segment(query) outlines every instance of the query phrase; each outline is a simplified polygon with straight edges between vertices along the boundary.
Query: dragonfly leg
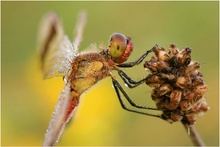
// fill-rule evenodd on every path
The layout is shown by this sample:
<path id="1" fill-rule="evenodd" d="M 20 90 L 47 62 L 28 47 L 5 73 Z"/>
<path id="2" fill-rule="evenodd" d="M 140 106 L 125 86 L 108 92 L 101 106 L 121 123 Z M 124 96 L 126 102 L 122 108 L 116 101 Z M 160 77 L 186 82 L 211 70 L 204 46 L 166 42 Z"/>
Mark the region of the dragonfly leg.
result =
<path id="1" fill-rule="evenodd" d="M 123 63 L 116 66 L 124 68 L 129 68 L 139 64 L 144 60 L 149 53 L 153 52 L 153 51 L 156 47 L 157 46 L 156 44 L 153 48 L 147 51 L 137 60 L 133 62 Z"/>
<path id="2" fill-rule="evenodd" d="M 121 105 L 123 109 L 127 110 L 128 111 L 141 114 L 160 118 L 162 117 L 159 115 L 157 115 L 149 113 L 136 110 L 127 108 L 124 103 L 121 97 L 120 92 L 121 92 L 128 101 L 133 107 L 144 109 L 153 110 L 157 110 L 159 109 L 147 107 L 141 106 L 138 105 L 133 102 L 126 93 L 118 82 L 118 81 L 113 78 L 112 79 L 113 85 L 119 99 Z"/>
<path id="3" fill-rule="evenodd" d="M 148 80 L 146 79 L 148 79 L 155 75 L 155 74 L 148 75 L 147 77 L 139 81 L 135 81 L 129 77 L 126 73 L 121 70 L 118 70 L 118 73 L 119 75 L 125 83 L 129 88 L 134 88 L 140 85 L 141 84 L 142 84 Z"/>

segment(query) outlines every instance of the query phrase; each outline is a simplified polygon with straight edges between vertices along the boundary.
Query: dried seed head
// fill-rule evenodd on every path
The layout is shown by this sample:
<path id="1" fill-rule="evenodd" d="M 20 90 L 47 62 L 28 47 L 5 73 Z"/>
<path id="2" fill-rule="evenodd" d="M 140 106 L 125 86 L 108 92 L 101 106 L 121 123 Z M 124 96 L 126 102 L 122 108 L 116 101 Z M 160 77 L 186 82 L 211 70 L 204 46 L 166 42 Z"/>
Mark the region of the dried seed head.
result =
<path id="1" fill-rule="evenodd" d="M 190 101 L 184 100 L 185 101 L 181 101 L 179 104 L 182 112 L 183 111 L 190 111 L 188 110 L 192 109 L 193 106 L 192 105 Z"/>
<path id="2" fill-rule="evenodd" d="M 150 62 L 147 61 L 144 66 L 145 69 L 148 69 L 152 72 L 157 72 L 157 62 L 152 61 Z"/>
<path id="3" fill-rule="evenodd" d="M 200 67 L 200 66 L 199 62 L 195 61 L 190 61 L 192 62 L 188 65 L 186 71 L 185 69 L 185 74 L 196 75 L 198 74 Z"/>
<path id="4" fill-rule="evenodd" d="M 182 96 L 182 91 L 180 90 L 175 89 L 175 91 L 174 89 L 170 95 L 170 101 L 174 103 L 175 104 L 179 104 L 180 101 Z"/>
<path id="5" fill-rule="evenodd" d="M 194 76 L 192 80 L 193 80 L 193 85 L 195 86 L 200 85 L 204 85 L 204 81 L 202 77 L 196 76 Z"/>
<path id="6" fill-rule="evenodd" d="M 179 51 L 179 50 L 176 45 L 172 44 L 171 44 L 169 48 L 169 50 L 168 54 L 172 57 L 178 53 Z"/>
<path id="7" fill-rule="evenodd" d="M 146 84 L 154 88 L 153 89 L 151 94 L 152 98 L 156 103 L 156 107 L 162 110 L 163 112 L 161 116 L 164 120 L 171 122 L 176 122 L 181 121 L 186 124 L 191 125 L 196 122 L 196 115 L 200 116 L 204 114 L 209 108 L 209 107 L 205 100 L 204 95 L 208 88 L 204 81 L 202 74 L 199 70 L 200 70 L 200 66 L 199 62 L 195 61 L 191 61 L 191 50 L 188 46 L 180 51 L 176 45 L 172 44 L 171 43 L 168 53 L 166 53 L 165 49 L 160 47 L 156 45 L 153 50 L 155 54 L 150 60 L 145 62 L 144 68 L 149 70 L 151 72 L 148 79 L 146 80 Z"/>
<path id="8" fill-rule="evenodd" d="M 175 80 L 176 78 L 177 77 L 173 74 L 167 74 L 161 73 L 160 76 L 161 77 L 164 79 L 171 81 Z"/>
<path id="9" fill-rule="evenodd" d="M 159 76 L 155 75 L 152 76 L 146 80 L 146 83 L 147 85 L 152 87 L 158 84 L 162 84 L 163 82 L 160 78 Z"/>
<path id="10" fill-rule="evenodd" d="M 166 105 L 165 103 L 165 108 L 169 110 L 173 110 L 177 109 L 178 106 L 179 105 L 172 102 L 167 101 Z"/>
<path id="11" fill-rule="evenodd" d="M 175 122 L 181 121 L 183 117 L 183 116 L 173 113 L 171 113 L 171 119 Z"/>
<path id="12" fill-rule="evenodd" d="M 169 84 L 162 84 L 159 89 L 158 92 L 159 95 L 162 96 L 160 95 L 165 95 L 166 94 L 172 90 L 172 86 Z"/>
<path id="13" fill-rule="evenodd" d="M 155 54 L 158 59 L 158 61 L 165 61 L 169 60 L 169 56 L 165 51 L 165 49 L 160 47 L 156 45 L 154 48 L 154 50 L 153 50 Z"/>
<path id="14" fill-rule="evenodd" d="M 176 81 L 176 86 L 182 89 L 183 89 L 189 85 L 191 84 L 191 79 L 188 77 L 179 76 Z"/>
<path id="15" fill-rule="evenodd" d="M 190 63 L 191 59 L 191 49 L 188 47 L 186 47 L 186 48 L 180 51 L 178 55 L 177 53 L 177 57 L 178 59 L 180 64 L 186 66 Z"/>

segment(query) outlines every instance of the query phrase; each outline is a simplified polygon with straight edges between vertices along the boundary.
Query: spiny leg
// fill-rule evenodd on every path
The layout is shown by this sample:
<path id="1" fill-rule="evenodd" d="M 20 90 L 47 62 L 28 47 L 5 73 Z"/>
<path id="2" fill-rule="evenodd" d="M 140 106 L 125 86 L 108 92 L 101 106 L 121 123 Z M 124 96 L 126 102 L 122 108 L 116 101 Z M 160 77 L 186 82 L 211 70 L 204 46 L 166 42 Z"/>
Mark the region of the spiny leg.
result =
<path id="1" fill-rule="evenodd" d="M 124 103 L 121 97 L 120 92 L 121 92 L 131 105 L 134 107 L 142 109 L 155 110 L 159 110 L 155 108 L 146 107 L 144 106 L 140 106 L 136 104 L 131 100 L 127 94 L 123 89 L 119 83 L 118 82 L 118 81 L 113 78 L 112 79 L 113 85 L 117 95 L 119 99 L 121 105 L 123 109 L 128 110 L 126 111 L 130 111 L 132 112 L 141 114 L 151 116 L 162 118 L 160 117 L 162 116 L 153 114 L 140 111 L 127 108 Z"/>
<path id="2" fill-rule="evenodd" d="M 134 88 L 142 84 L 148 80 L 150 78 L 155 75 L 158 75 L 156 74 L 151 74 L 149 75 L 145 78 L 139 81 L 135 81 L 129 77 L 126 73 L 121 70 L 118 70 L 118 73 L 119 75 L 125 83 L 129 88 Z"/>
<path id="3" fill-rule="evenodd" d="M 121 105 L 123 109 L 127 110 L 128 111 L 145 115 L 161 118 L 161 117 L 162 116 L 153 114 L 140 111 L 127 108 L 124 103 L 121 97 L 120 92 L 121 92 L 131 105 L 134 107 L 142 109 L 155 110 L 159 110 L 155 108 L 146 107 L 144 106 L 140 106 L 133 102 L 118 82 L 119 81 L 115 80 L 112 76 L 112 82 L 117 95 L 119 99 Z M 119 75 L 128 86 L 129 88 L 133 88 L 145 82 L 149 77 L 149 76 L 141 80 L 136 82 L 137 81 L 132 80 L 128 75 L 121 70 L 118 70 L 118 73 Z M 150 52 L 154 52 L 153 51 L 156 46 L 153 47 L 153 48 L 149 50 L 145 53 L 137 60 L 133 62 L 126 63 L 117 65 L 119 67 L 125 68 L 129 68 L 139 64 L 143 61 Z M 133 84 L 135 85 L 130 85 Z M 161 111 L 160 109 L 159 111 Z"/>
<path id="4" fill-rule="evenodd" d="M 127 68 L 132 67 L 141 63 L 146 57 L 149 53 L 153 52 L 153 50 L 154 50 L 156 46 L 153 47 L 153 48 L 149 50 L 145 53 L 137 60 L 133 62 L 130 62 L 117 65 L 118 67 Z"/>
<path id="5" fill-rule="evenodd" d="M 139 81 L 137 81 L 137 82 L 132 79 L 125 73 L 121 70 L 118 70 L 118 73 L 119 75 L 127 85 L 129 88 L 133 88 L 136 87 L 141 84 L 145 82 L 149 77 L 147 77 Z M 129 68 L 139 64 L 143 61 L 150 52 L 154 52 L 153 51 L 156 46 L 156 45 L 151 49 L 149 50 L 145 53 L 137 60 L 133 62 L 126 63 L 117 65 L 119 67 L 125 68 Z"/>

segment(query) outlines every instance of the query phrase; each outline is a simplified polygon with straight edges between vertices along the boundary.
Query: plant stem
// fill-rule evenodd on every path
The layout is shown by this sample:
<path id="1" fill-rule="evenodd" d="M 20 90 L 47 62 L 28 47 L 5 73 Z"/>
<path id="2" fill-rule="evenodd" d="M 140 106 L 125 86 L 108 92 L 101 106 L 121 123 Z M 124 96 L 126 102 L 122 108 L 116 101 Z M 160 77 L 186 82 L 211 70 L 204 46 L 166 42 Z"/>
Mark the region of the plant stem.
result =
<path id="1" fill-rule="evenodd" d="M 197 146 L 205 147 L 205 145 L 199 134 L 196 130 L 194 126 L 195 125 L 191 125 L 183 124 L 187 132 L 187 133 L 190 137 L 194 145 Z"/>

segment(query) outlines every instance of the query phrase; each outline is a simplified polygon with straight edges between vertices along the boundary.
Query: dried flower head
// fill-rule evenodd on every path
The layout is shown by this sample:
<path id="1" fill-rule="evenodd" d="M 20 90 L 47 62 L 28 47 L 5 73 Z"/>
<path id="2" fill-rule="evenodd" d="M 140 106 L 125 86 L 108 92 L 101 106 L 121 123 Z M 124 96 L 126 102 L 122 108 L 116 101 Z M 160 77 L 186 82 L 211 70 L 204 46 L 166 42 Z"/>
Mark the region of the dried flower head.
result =
<path id="1" fill-rule="evenodd" d="M 204 81 L 203 76 L 199 70 L 200 66 L 199 62 L 195 61 L 191 61 L 191 50 L 188 46 L 180 51 L 175 44 L 171 44 L 168 53 L 162 48 L 156 45 L 154 48 L 155 55 L 151 57 L 151 60 L 145 62 L 144 68 L 149 70 L 151 76 L 146 82 L 146 84 L 154 88 L 151 95 L 156 104 L 157 109 L 163 110 L 162 118 L 170 122 L 174 122 L 181 121 L 185 124 L 191 125 L 196 122 L 196 115 L 200 116 L 209 109 L 203 94 L 207 91 L 207 86 Z"/>

